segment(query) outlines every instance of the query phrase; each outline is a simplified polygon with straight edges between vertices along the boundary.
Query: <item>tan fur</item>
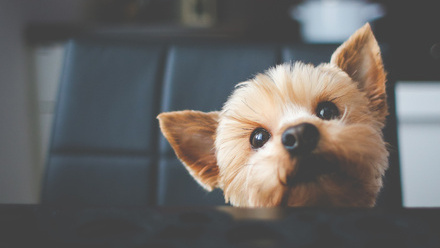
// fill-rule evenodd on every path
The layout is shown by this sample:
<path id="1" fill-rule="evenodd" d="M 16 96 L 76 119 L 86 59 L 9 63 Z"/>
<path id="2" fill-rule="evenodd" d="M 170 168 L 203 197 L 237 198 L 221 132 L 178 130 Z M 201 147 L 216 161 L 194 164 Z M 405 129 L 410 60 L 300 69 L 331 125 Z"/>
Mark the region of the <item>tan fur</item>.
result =
<path id="1" fill-rule="evenodd" d="M 382 178 L 388 166 L 388 155 L 381 132 L 387 113 L 385 86 L 385 76 L 380 51 L 368 23 L 335 51 L 330 62 L 316 67 L 301 63 L 280 65 L 258 75 L 253 79 L 239 84 L 220 112 L 205 113 L 192 111 L 171 112 L 159 115 L 161 129 L 179 157 L 196 180 L 208 190 L 218 187 L 224 191 L 225 200 L 235 206 L 250 207 L 269 207 L 282 205 L 293 206 L 374 206 L 377 195 L 382 186 Z M 305 122 L 312 124 L 319 130 L 320 136 L 319 142 L 312 154 L 324 158 L 328 163 L 337 164 L 337 172 L 321 175 L 311 182 L 287 186 L 287 178 L 295 175 L 298 164 L 298 158 L 290 156 L 281 143 L 281 137 L 286 128 Z M 341 112 L 340 118 L 330 120 L 321 120 L 315 114 L 318 103 L 331 100 Z M 250 144 L 250 135 L 257 128 L 264 128 L 272 135 L 264 146 L 258 149 L 253 149 Z"/>

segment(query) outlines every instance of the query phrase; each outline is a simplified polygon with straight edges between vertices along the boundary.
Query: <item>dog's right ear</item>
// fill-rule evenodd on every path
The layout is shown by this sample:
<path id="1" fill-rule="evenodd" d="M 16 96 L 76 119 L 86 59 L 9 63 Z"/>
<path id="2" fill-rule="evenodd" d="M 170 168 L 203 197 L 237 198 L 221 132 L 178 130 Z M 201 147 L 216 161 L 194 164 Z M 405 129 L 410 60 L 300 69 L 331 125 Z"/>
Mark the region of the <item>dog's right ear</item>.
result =
<path id="1" fill-rule="evenodd" d="M 210 191 L 217 187 L 219 170 L 217 163 L 214 144 L 215 142 L 216 131 L 218 124 L 219 112 L 208 112 L 208 113 L 186 110 L 182 111 L 162 113 L 158 116 L 161 131 L 169 142 L 174 150 L 177 156 L 184 164 L 187 169 L 197 182 L 205 188 Z"/>
<path id="2" fill-rule="evenodd" d="M 334 52 L 331 58 L 331 63 L 336 65 L 350 76 L 354 81 L 358 83 L 358 88 L 364 92 L 365 92 L 370 101 L 370 107 L 373 111 L 378 119 L 383 123 L 388 113 L 386 90 L 386 72 L 385 72 L 381 55 L 380 48 L 376 40 L 369 24 L 367 23 L 357 31 Z"/>

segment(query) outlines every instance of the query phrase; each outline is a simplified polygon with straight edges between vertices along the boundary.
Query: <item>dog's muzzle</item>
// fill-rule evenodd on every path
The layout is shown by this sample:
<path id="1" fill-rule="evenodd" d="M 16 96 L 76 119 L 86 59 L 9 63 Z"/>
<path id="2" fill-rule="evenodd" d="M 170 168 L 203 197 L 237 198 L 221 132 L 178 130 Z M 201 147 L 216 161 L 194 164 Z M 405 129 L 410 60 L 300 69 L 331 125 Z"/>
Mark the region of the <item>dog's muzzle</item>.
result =
<path id="1" fill-rule="evenodd" d="M 296 165 L 291 174 L 286 175 L 285 181 L 285 185 L 289 186 L 293 186 L 299 183 L 309 182 L 315 180 L 318 176 L 331 173 L 335 171 L 336 167 L 331 161 L 328 161 L 319 155 L 312 153 L 318 145 L 320 138 L 320 134 L 318 128 L 312 124 L 308 123 L 303 123 L 287 128 L 282 135 L 282 143 L 284 147 L 290 154 L 291 158 L 295 158 Z"/>

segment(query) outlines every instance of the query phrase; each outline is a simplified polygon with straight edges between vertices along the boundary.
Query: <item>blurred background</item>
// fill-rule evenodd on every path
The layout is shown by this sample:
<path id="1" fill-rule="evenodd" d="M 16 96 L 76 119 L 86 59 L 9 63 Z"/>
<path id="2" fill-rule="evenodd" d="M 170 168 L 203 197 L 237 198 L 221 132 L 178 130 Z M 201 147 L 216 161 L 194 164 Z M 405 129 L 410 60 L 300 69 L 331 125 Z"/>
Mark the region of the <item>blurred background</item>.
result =
<path id="1" fill-rule="evenodd" d="M 0 203 L 39 203 L 42 178 L 45 162 L 65 45 L 67 40 L 83 36 L 131 37 L 144 39 L 167 38 L 190 39 L 196 37 L 264 42 L 333 44 L 340 44 L 355 30 L 368 21 L 372 24 L 376 37 L 381 44 L 388 49 L 389 62 L 386 66 L 396 82 L 396 100 L 402 185 L 404 206 L 440 206 L 440 195 L 436 192 L 439 187 L 440 163 L 436 156 L 440 151 L 440 50 L 440 20 L 439 9 L 435 1 L 348 0 L 147 0 L 0 0 Z"/>

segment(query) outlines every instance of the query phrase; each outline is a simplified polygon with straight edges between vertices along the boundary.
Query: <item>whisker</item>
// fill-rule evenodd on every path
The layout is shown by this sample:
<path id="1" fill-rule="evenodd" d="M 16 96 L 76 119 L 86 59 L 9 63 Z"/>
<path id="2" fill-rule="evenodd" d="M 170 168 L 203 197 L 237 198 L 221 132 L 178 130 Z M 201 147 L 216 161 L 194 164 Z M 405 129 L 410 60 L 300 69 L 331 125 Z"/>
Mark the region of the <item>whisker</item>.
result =
<path id="1" fill-rule="evenodd" d="M 256 114 L 259 114 L 244 100 L 242 100 L 243 105 L 244 104 L 252 111 Z"/>
<path id="2" fill-rule="evenodd" d="M 333 98 L 328 101 L 333 102 L 338 99 L 342 97 L 343 96 L 337 96 Z"/>
<path id="3" fill-rule="evenodd" d="M 247 165 L 247 172 L 245 184 L 245 188 L 248 193 L 249 191 L 249 180 L 251 172 L 255 164 L 245 164 L 246 167 Z"/>
<path id="4" fill-rule="evenodd" d="M 343 123 L 345 122 L 347 117 L 349 113 L 349 110 L 347 106 L 345 104 L 344 108 L 344 112 L 342 118 L 339 120 Z"/>

